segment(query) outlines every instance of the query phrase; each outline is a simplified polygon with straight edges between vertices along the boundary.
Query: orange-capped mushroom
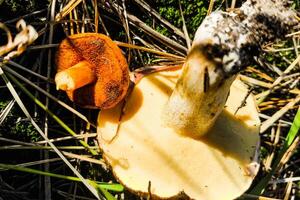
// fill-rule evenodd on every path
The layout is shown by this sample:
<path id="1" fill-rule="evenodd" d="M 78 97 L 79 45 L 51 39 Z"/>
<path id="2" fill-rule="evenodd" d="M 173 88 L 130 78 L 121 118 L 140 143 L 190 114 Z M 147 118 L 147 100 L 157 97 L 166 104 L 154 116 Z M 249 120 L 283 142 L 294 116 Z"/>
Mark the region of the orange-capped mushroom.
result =
<path id="1" fill-rule="evenodd" d="M 125 58 L 117 45 L 106 35 L 95 33 L 82 33 L 69 36 L 60 43 L 56 56 L 57 73 L 55 77 L 56 87 L 67 92 L 68 97 L 77 104 L 83 107 L 107 109 L 113 107 L 123 99 L 127 92 L 129 85 L 129 76 L 128 65 Z"/>

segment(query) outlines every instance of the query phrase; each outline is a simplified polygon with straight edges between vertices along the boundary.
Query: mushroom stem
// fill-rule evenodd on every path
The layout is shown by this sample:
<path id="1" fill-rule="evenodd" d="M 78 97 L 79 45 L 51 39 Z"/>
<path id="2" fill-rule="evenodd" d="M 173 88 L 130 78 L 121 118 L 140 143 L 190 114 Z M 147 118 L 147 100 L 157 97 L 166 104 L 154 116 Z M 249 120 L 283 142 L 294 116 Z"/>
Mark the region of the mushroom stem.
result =
<path id="1" fill-rule="evenodd" d="M 198 51 L 192 51 L 189 55 L 183 68 L 182 73 L 178 80 L 175 88 L 163 112 L 164 121 L 166 125 L 171 127 L 181 134 L 195 138 L 204 135 L 212 126 L 223 109 L 229 94 L 230 87 L 236 76 L 234 75 L 227 77 L 220 71 L 216 70 L 216 64 L 209 60 Z"/>
<path id="2" fill-rule="evenodd" d="M 96 76 L 92 69 L 91 70 L 90 64 L 86 61 L 80 61 L 80 62 L 73 66 L 57 73 L 55 77 L 55 81 L 57 90 L 62 89 L 60 90 L 69 91 L 74 90 L 94 82 L 96 81 Z"/>
<path id="3" fill-rule="evenodd" d="M 288 4 L 284 1 L 280 0 L 247 0 L 237 12 L 229 12 L 215 11 L 205 19 L 197 31 L 194 39 L 192 48 L 188 54 L 182 73 L 177 82 L 174 90 L 165 107 L 163 114 L 163 118 L 166 125 L 173 128 L 181 134 L 195 138 L 204 135 L 214 123 L 216 119 L 223 109 L 232 83 L 235 78 L 237 73 L 252 63 L 254 56 L 258 55 L 262 44 L 284 36 L 298 23 L 295 19 L 296 12 L 289 8 Z"/>

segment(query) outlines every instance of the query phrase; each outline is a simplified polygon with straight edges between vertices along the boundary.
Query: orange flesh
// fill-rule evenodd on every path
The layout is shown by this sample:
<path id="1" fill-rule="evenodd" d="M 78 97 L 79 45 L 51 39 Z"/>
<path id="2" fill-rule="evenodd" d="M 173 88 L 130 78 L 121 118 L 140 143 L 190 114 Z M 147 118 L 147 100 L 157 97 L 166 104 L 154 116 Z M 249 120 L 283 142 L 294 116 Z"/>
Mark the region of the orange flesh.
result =
<path id="1" fill-rule="evenodd" d="M 121 51 L 115 43 L 108 37 L 102 34 L 94 33 L 84 33 L 70 36 L 62 41 L 57 52 L 56 57 L 57 73 L 72 67 L 80 62 L 84 61 L 88 62 L 92 71 L 95 75 L 96 79 L 93 83 L 84 86 L 74 90 L 67 91 L 69 98 L 76 103 L 84 107 L 107 109 L 113 107 L 124 98 L 127 92 L 129 84 L 129 74 L 127 62 Z M 83 75 L 81 70 L 73 77 L 79 77 Z M 87 81 L 88 84 L 91 81 Z"/>

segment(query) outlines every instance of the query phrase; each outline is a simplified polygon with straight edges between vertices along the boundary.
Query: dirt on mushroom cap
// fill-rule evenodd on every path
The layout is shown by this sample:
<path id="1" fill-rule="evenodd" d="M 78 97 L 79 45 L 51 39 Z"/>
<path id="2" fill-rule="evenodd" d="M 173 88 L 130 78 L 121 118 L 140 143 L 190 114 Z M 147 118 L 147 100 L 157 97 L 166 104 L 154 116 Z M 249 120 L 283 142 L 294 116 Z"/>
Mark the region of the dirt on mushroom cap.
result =
<path id="1" fill-rule="evenodd" d="M 83 33 L 70 36 L 60 43 L 56 56 L 56 60 L 57 72 L 60 72 L 73 66 L 80 62 L 85 60 L 89 62 L 97 78 L 97 82 L 82 87 L 73 91 L 67 91 L 69 98 L 76 103 L 84 107 L 97 108 L 106 109 L 115 106 L 126 94 L 129 84 L 129 74 L 127 62 L 121 51 L 115 43 L 106 35 L 95 33 Z"/>

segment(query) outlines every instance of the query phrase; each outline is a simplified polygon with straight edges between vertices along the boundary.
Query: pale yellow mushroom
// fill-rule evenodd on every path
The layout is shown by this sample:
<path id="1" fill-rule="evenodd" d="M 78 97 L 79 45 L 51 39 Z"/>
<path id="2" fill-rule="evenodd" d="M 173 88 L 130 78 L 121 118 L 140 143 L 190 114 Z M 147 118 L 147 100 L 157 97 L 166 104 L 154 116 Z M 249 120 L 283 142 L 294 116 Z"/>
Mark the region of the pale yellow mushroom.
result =
<path id="1" fill-rule="evenodd" d="M 202 200 L 233 199 L 244 193 L 249 187 L 258 169 L 257 156 L 257 150 L 259 142 L 259 127 L 260 123 L 253 96 L 248 96 L 246 106 L 242 108 L 234 115 L 239 106 L 247 95 L 247 89 L 238 79 L 232 84 L 226 107 L 221 113 L 207 135 L 199 139 L 184 137 L 176 133 L 173 128 L 166 126 L 161 119 L 165 106 L 179 76 L 180 71 L 154 73 L 142 79 L 134 89 L 124 108 L 124 114 L 121 118 L 122 104 L 111 110 L 103 111 L 99 116 L 98 138 L 99 144 L 104 153 L 104 157 L 110 165 L 117 179 L 132 191 L 146 194 L 149 190 L 155 197 L 166 198 L 177 197 L 184 194 L 193 199 Z"/>
<path id="2" fill-rule="evenodd" d="M 249 92 L 248 88 L 238 79 L 238 72 L 247 66 L 258 52 L 262 43 L 284 35 L 295 23 L 293 17 L 295 13 L 279 0 L 249 0 L 236 12 L 227 13 L 220 11 L 214 12 L 206 18 L 198 30 L 182 70 L 158 72 L 148 75 L 140 80 L 128 97 L 115 108 L 100 112 L 98 119 L 98 141 L 104 157 L 111 167 L 116 178 L 130 190 L 141 195 L 149 195 L 153 198 L 164 199 L 228 200 L 241 196 L 250 186 L 259 168 L 258 159 L 260 121 L 253 96 Z M 271 20 L 272 24 L 266 23 Z"/>

